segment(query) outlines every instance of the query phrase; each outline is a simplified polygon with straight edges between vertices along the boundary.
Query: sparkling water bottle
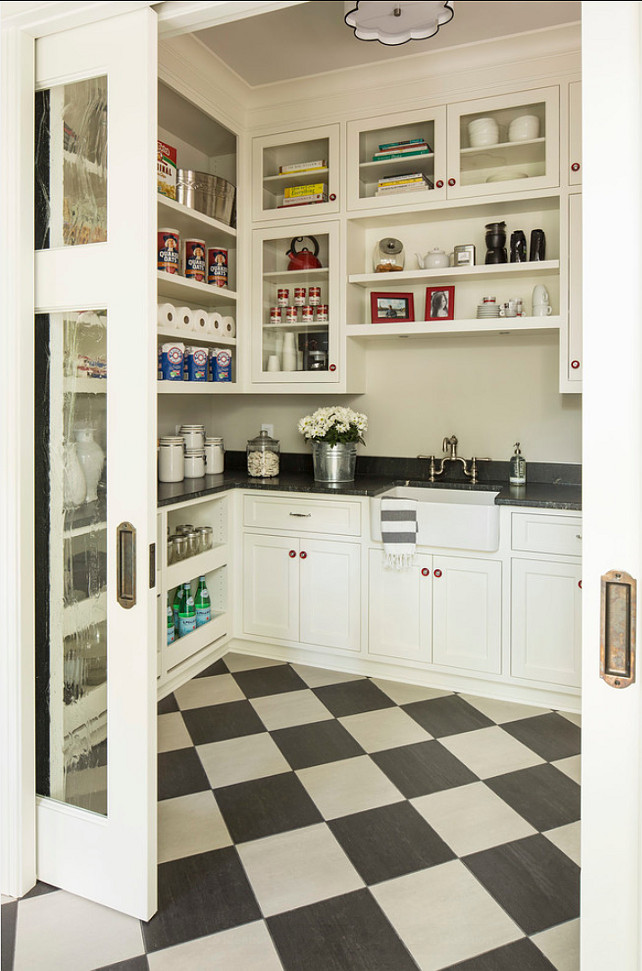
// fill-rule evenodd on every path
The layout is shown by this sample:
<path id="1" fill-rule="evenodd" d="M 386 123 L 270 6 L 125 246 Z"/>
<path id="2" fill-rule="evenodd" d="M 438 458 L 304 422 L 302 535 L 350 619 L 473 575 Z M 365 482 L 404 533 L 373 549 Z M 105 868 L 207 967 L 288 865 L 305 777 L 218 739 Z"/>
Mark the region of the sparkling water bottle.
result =
<path id="1" fill-rule="evenodd" d="M 198 586 L 195 599 L 196 623 L 197 627 L 209 622 L 211 619 L 211 606 L 210 599 L 204 576 L 198 578 Z"/>
<path id="2" fill-rule="evenodd" d="M 179 606 L 179 636 L 182 637 L 196 629 L 196 614 L 194 600 L 191 594 L 191 587 L 189 583 L 183 584 L 183 591 Z"/>

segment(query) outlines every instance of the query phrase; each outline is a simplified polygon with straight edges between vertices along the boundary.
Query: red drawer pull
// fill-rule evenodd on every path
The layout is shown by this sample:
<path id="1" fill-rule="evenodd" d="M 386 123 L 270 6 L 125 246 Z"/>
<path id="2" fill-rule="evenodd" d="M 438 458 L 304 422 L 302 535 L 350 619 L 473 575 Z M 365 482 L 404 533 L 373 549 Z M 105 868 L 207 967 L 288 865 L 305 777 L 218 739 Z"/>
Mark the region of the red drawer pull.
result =
<path id="1" fill-rule="evenodd" d="M 421 573 L 421 575 L 425 577 L 429 576 L 430 572 L 428 568 L 422 568 Z"/>
<path id="2" fill-rule="evenodd" d="M 578 582 L 578 586 L 581 590 L 582 588 L 582 580 L 579 580 Z"/>
<path id="3" fill-rule="evenodd" d="M 336 195 L 335 193 L 331 193 L 329 196 L 329 200 L 331 201 L 335 201 L 336 199 Z"/>
<path id="4" fill-rule="evenodd" d="M 450 186 L 451 187 L 456 185 L 456 181 L 454 178 L 450 178 L 449 180 L 448 178 L 448 186 Z"/>
<path id="5" fill-rule="evenodd" d="M 442 571 L 439 569 L 435 569 L 433 572 L 434 577 L 439 578 L 442 576 Z"/>
<path id="6" fill-rule="evenodd" d="M 580 363 L 579 360 L 573 360 L 571 363 L 571 367 L 574 369 L 578 369 L 580 367 Z"/>
<path id="7" fill-rule="evenodd" d="M 435 184 L 436 188 L 440 188 L 444 187 L 444 181 L 442 180 L 437 180 Z"/>
<path id="8" fill-rule="evenodd" d="M 307 554 L 305 551 L 301 551 L 300 554 L 300 558 L 303 559 L 307 558 Z"/>
<path id="9" fill-rule="evenodd" d="M 289 557 L 291 558 L 295 558 L 296 556 L 296 551 L 294 550 L 290 550 L 289 553 Z"/>
<path id="10" fill-rule="evenodd" d="M 329 371 L 334 372 L 336 371 L 336 365 L 334 364 L 330 364 L 329 367 Z"/>
<path id="11" fill-rule="evenodd" d="M 575 162 L 571 165 L 571 169 L 574 173 L 580 170 L 580 163 Z"/>

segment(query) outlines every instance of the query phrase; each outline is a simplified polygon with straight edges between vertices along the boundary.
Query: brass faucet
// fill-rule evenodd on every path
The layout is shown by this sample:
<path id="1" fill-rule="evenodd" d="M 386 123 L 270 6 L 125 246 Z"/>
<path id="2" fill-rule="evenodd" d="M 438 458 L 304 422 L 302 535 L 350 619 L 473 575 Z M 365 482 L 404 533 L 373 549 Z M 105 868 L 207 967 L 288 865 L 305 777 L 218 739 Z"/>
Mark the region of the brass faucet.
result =
<path id="1" fill-rule="evenodd" d="M 477 461 L 489 461 L 489 458 L 484 458 L 472 457 L 470 461 L 470 468 L 466 459 L 457 455 L 458 438 L 453 434 L 450 438 L 444 437 L 442 444 L 442 451 L 445 453 L 440 462 L 438 470 L 435 464 L 436 459 L 434 455 L 418 455 L 417 457 L 421 459 L 429 459 L 430 463 L 429 470 L 429 481 L 434 482 L 436 477 L 443 475 L 445 468 L 446 462 L 461 462 L 463 474 L 470 479 L 471 484 L 477 484 Z"/>

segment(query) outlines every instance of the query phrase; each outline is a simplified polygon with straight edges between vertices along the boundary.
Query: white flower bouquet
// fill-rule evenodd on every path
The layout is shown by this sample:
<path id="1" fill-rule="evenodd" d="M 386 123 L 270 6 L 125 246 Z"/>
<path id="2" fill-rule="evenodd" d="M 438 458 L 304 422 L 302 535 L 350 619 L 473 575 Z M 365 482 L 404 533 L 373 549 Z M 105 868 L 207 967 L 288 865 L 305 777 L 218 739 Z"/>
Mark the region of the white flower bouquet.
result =
<path id="1" fill-rule="evenodd" d="M 298 430 L 307 440 L 332 445 L 351 443 L 360 443 L 364 444 L 363 433 L 367 430 L 368 422 L 367 416 L 344 407 L 333 406 L 326 408 L 319 408 L 315 412 L 300 419 L 298 423 Z"/>

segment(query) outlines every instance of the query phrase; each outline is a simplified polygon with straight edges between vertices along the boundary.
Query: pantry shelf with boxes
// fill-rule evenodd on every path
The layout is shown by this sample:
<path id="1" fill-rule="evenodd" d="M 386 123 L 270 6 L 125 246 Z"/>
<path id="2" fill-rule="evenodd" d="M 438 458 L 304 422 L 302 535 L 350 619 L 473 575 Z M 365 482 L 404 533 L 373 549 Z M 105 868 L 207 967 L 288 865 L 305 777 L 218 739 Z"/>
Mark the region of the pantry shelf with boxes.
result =
<path id="1" fill-rule="evenodd" d="M 339 212 L 339 157 L 340 125 L 335 124 L 291 132 L 253 138 L 253 216 L 256 221 L 289 219 Z"/>

